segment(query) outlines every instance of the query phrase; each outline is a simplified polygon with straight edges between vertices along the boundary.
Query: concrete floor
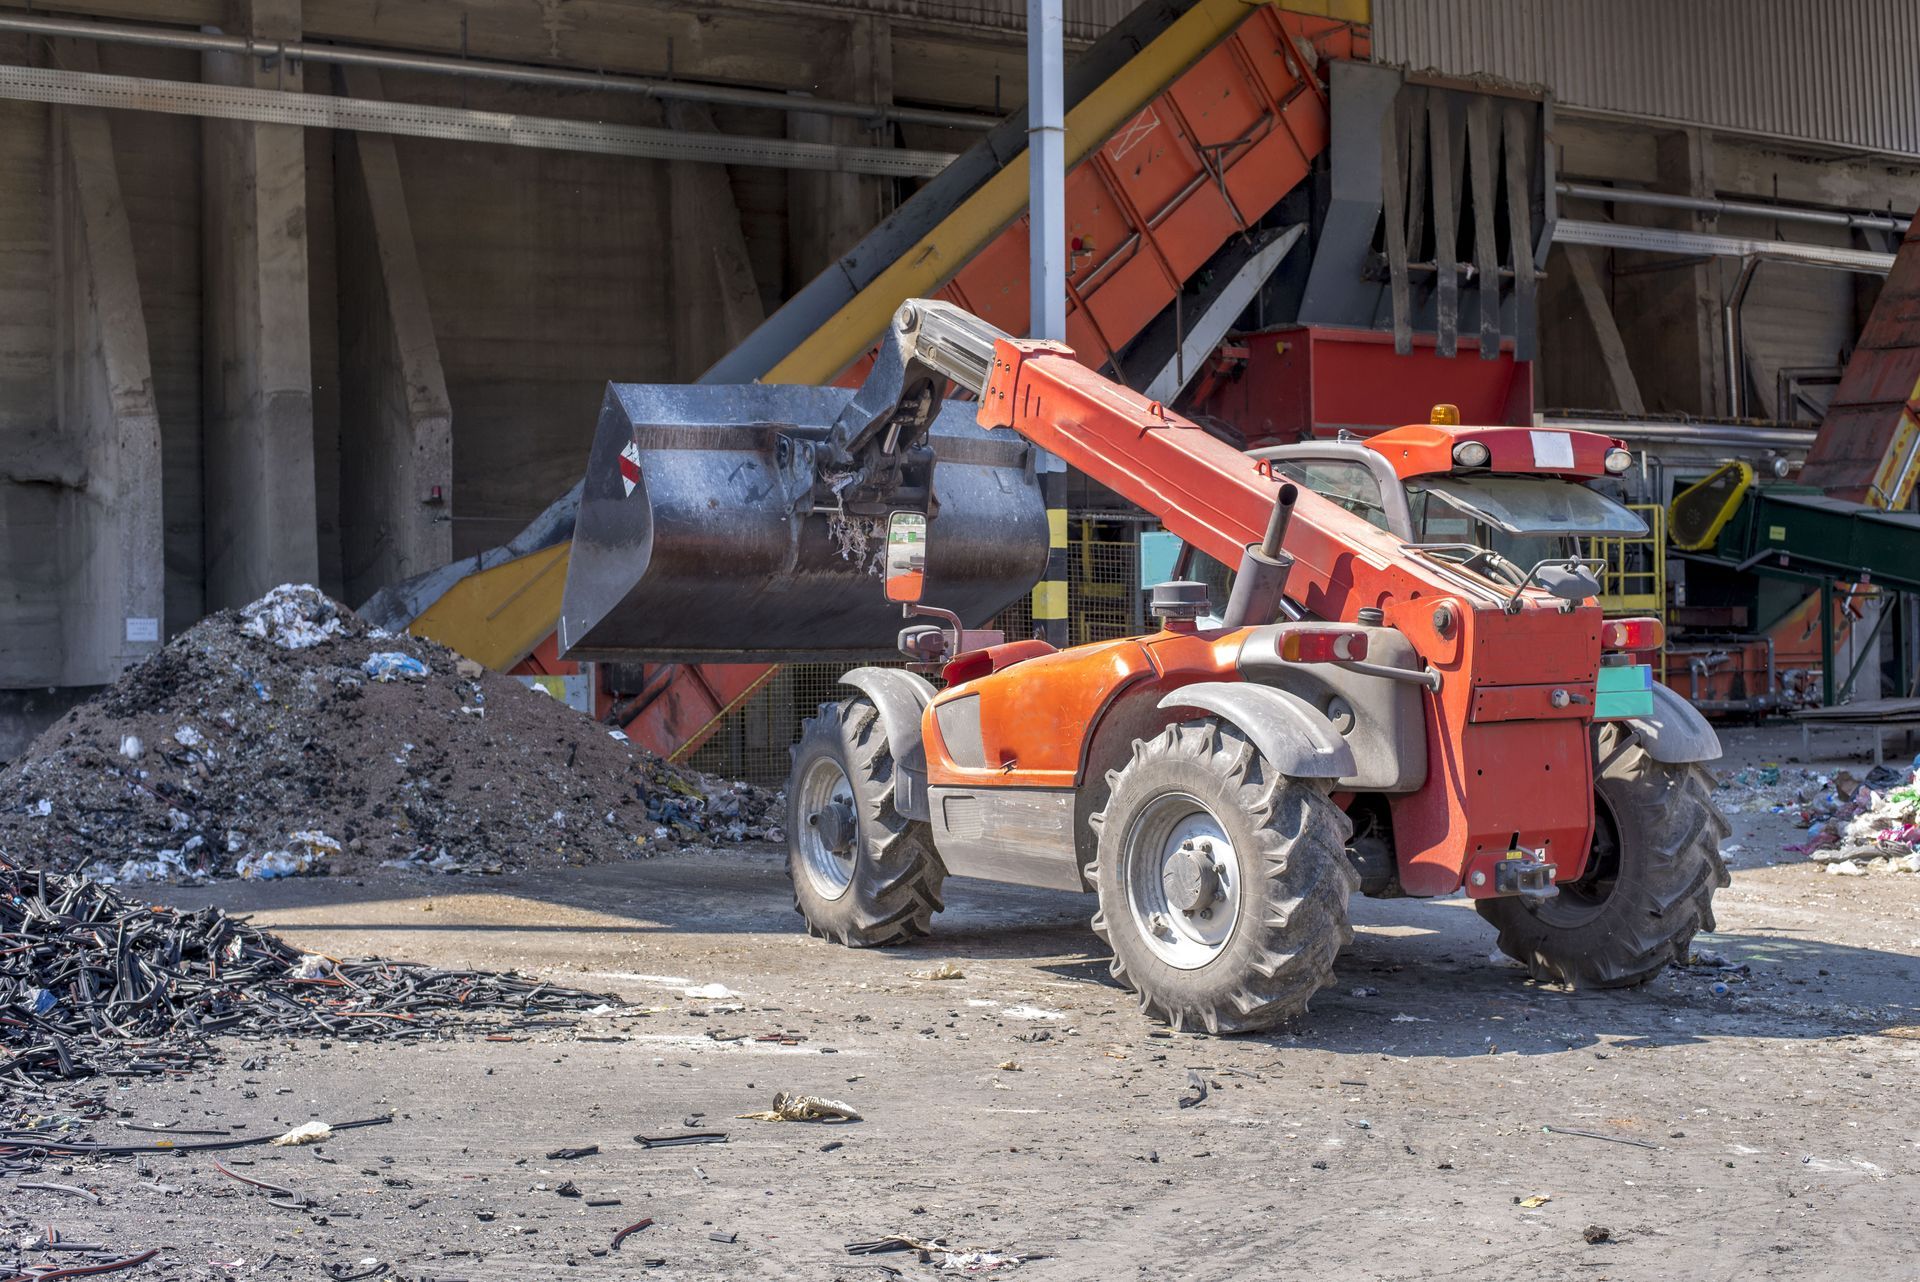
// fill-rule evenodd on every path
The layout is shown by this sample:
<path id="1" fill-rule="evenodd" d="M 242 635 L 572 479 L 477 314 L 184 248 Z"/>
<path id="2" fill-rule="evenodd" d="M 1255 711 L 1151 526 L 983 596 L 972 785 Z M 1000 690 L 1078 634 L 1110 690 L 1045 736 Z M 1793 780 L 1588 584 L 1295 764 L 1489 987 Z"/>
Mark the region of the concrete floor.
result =
<path id="1" fill-rule="evenodd" d="M 1920 1059 L 1920 877 L 1839 878 L 1777 850 L 1797 836 L 1777 815 L 1735 815 L 1735 883 L 1717 898 L 1720 933 L 1697 943 L 1752 966 L 1750 977 L 1673 970 L 1640 991 L 1576 995 L 1539 987 L 1488 956 L 1493 938 L 1466 903 L 1356 902 L 1357 935 L 1331 988 L 1296 1030 L 1243 1040 L 1174 1036 L 1145 1022 L 1109 979 L 1084 897 L 954 881 L 933 939 L 903 950 L 851 953 L 802 934 L 776 853 L 749 849 L 481 882 L 406 875 L 177 890 L 167 899 L 239 909 L 312 949 L 521 970 L 620 996 L 635 1007 L 513 1043 L 465 1040 L 401 1048 L 303 1042 L 275 1047 L 265 1067 L 119 1092 L 140 1123 L 238 1117 L 260 1127 L 397 1110 L 394 1125 L 340 1135 L 323 1150 L 253 1150 L 251 1176 L 292 1186 L 323 1210 L 277 1211 L 189 1154 L 148 1164 L 165 1194 L 124 1161 L 84 1170 L 109 1198 L 97 1208 L 53 1192 L 14 1193 L 6 1219 L 135 1248 L 165 1242 L 174 1277 L 316 1277 L 378 1259 L 408 1278 L 633 1277 L 883 1278 L 937 1273 L 910 1254 L 847 1257 L 843 1244 L 897 1233 L 1034 1256 L 1016 1274 L 1037 1279 L 1322 1277 L 1913 1278 L 1912 1209 L 1920 1195 L 1920 1130 L 1912 1094 Z M 833 1126 L 738 1121 L 782 1088 L 839 1097 L 865 1113 L 861 1123 Z M 1728 764 L 1790 760 L 1797 731 L 1731 732 Z M 631 1137 L 684 1131 L 687 1123 L 730 1133 L 727 1145 L 646 1150 Z M 1204 1104 L 1179 1107 L 1193 1071 L 1215 1084 Z M 656 1224 L 606 1255 L 614 1231 L 646 1216 Z M 550 1150 L 593 1143 L 601 1153 L 575 1162 L 545 1160 Z M 793 1033 L 795 1044 L 715 1039 Z M 949 961 L 964 979 L 920 977 Z M 554 1193 L 569 1178 L 585 1198 Z"/>

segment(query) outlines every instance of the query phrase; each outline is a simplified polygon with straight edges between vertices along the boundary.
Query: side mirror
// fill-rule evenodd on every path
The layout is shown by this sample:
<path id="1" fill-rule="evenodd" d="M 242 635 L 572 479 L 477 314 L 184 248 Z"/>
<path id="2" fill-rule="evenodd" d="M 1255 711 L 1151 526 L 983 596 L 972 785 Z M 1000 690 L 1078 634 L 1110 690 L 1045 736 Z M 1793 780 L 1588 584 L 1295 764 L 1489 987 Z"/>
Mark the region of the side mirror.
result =
<path id="1" fill-rule="evenodd" d="M 1582 566 L 1551 566 L 1541 569 L 1535 581 L 1550 594 L 1563 601 L 1578 603 L 1599 594 L 1601 585 L 1591 571 Z"/>
<path id="2" fill-rule="evenodd" d="M 889 518 L 887 529 L 884 580 L 885 599 L 890 602 L 912 604 L 920 601 L 923 595 L 927 530 L 927 516 L 913 512 L 894 512 Z"/>

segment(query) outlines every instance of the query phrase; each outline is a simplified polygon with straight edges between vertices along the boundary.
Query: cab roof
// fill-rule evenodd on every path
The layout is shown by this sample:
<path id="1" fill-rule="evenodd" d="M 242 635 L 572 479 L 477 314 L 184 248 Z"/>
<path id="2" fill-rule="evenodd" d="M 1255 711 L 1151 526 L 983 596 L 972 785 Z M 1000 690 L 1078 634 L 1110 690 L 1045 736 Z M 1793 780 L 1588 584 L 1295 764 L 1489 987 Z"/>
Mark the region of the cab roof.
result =
<path id="1" fill-rule="evenodd" d="M 1461 443 L 1477 442 L 1486 446 L 1491 457 L 1484 466 L 1471 469 L 1476 473 L 1533 474 L 1585 479 L 1608 476 L 1603 460 L 1610 449 L 1625 448 L 1624 441 L 1594 432 L 1509 426 L 1469 426 L 1426 423 L 1406 425 L 1377 433 L 1360 442 L 1383 456 L 1401 479 L 1460 471 L 1452 452 Z"/>

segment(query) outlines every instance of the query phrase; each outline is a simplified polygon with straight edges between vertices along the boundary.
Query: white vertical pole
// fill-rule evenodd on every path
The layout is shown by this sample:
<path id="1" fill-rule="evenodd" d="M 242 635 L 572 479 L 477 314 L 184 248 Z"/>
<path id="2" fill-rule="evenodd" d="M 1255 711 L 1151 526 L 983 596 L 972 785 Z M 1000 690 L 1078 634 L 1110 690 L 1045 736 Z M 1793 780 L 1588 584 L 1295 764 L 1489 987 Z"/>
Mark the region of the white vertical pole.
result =
<path id="1" fill-rule="evenodd" d="M 1031 313 L 1028 337 L 1061 341 L 1065 339 L 1066 289 L 1064 182 L 1063 31 L 1062 0 L 1028 0 L 1028 71 Z"/>
<path id="2" fill-rule="evenodd" d="M 1064 193 L 1064 66 L 1062 0 L 1027 0 L 1028 55 L 1030 291 L 1029 337 L 1064 342 L 1066 335 L 1066 239 Z M 1036 461 L 1049 522 L 1050 544 L 1047 571 L 1033 592 L 1033 615 L 1037 634 L 1058 648 L 1069 643 L 1066 472 L 1064 461 L 1043 452 Z"/>

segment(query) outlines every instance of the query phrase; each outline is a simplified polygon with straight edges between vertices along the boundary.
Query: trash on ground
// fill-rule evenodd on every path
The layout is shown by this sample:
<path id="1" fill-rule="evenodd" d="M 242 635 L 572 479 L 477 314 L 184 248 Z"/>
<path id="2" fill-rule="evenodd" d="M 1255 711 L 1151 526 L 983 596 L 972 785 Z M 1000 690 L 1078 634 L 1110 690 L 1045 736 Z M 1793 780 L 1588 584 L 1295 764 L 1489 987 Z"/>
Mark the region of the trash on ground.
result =
<path id="1" fill-rule="evenodd" d="M 846 1103 L 817 1096 L 783 1092 L 776 1093 L 769 1111 L 737 1115 L 743 1120 L 798 1122 L 858 1122 L 863 1120 L 862 1115 Z"/>
<path id="2" fill-rule="evenodd" d="M 389 863 L 424 872 L 499 872 L 512 865 L 617 862 L 715 842 L 783 839 L 778 794 L 691 771 L 608 735 L 598 722 L 501 674 L 462 668 L 455 654 L 427 638 L 386 634 L 310 587 L 282 587 L 245 609 L 207 616 L 43 732 L 0 775 L 0 857 L 51 871 L 81 871 L 122 884 L 229 876 L 241 862 L 254 878 L 308 873 L 355 874 Z M 320 827 L 335 846 L 301 852 L 297 838 Z"/>
<path id="3" fill-rule="evenodd" d="M 290 848 L 243 855 L 235 864 L 234 871 L 242 878 L 262 880 L 301 875 L 317 870 L 325 860 L 340 855 L 342 847 L 338 841 L 323 833 L 315 831 L 301 831 L 290 834 Z"/>
<path id="4" fill-rule="evenodd" d="M 1544 1205 L 1552 1200 L 1551 1195 L 1540 1194 L 1530 1196 L 1524 1199 L 1516 1198 L 1515 1202 L 1524 1209 L 1536 1209 Z"/>
<path id="5" fill-rule="evenodd" d="M 1635 1138 L 1612 1135 L 1594 1131 L 1564 1127 L 1549 1124 L 1543 1126 L 1542 1130 L 1547 1133 L 1579 1137 L 1650 1149 L 1658 1149 L 1658 1145 L 1652 1142 Z"/>
<path id="6" fill-rule="evenodd" d="M 653 1225 L 654 1221 L 650 1218 L 645 1218 L 616 1232 L 610 1244 L 612 1250 L 619 1250 L 623 1241 L 628 1237 Z"/>
<path id="7" fill-rule="evenodd" d="M 657 1148 L 726 1143 L 728 1138 L 725 1132 L 694 1132 L 662 1136 L 635 1135 L 633 1140 L 647 1148 Z"/>
<path id="8" fill-rule="evenodd" d="M 190 912 L 128 898 L 115 889 L 82 877 L 20 869 L 0 859 L 0 932 L 11 944 L 0 952 L 0 1049 L 0 1085 L 24 1088 L 108 1072 L 122 1078 L 167 1078 L 209 1064 L 220 1055 L 211 1033 L 261 1037 L 351 1036 L 359 1042 L 439 1036 L 458 1021 L 502 1010 L 521 1018 L 589 1009 L 609 998 L 508 975 L 403 966 L 380 960 L 330 962 L 213 908 Z"/>
<path id="9" fill-rule="evenodd" d="M 408 654 L 391 651 L 383 651 L 370 655 L 360 667 L 373 681 L 388 682 L 399 680 L 425 680 L 430 671 L 426 664 Z"/>
<path id="10" fill-rule="evenodd" d="M 273 589 L 260 599 L 242 608 L 239 613 L 242 630 L 287 650 L 307 649 L 347 632 L 344 608 L 310 585 L 283 584 Z"/>
<path id="11" fill-rule="evenodd" d="M 911 977 L 915 979 L 937 981 L 960 980 L 965 978 L 965 973 L 953 962 L 947 961 L 934 968 L 925 971 L 913 972 Z"/>
<path id="12" fill-rule="evenodd" d="M 281 1135 L 271 1141 L 272 1146 L 288 1147 L 323 1142 L 332 1135 L 332 1128 L 328 1123 L 316 1120 L 308 1122 Z"/>
<path id="13" fill-rule="evenodd" d="M 1210 1086 L 1207 1078 L 1197 1071 L 1188 1069 L 1186 1090 L 1177 1100 L 1178 1107 L 1183 1108 L 1194 1107 L 1206 1101 L 1210 1093 Z"/>
<path id="14" fill-rule="evenodd" d="M 916 1252 L 922 1262 L 936 1264 L 943 1270 L 972 1275 L 1014 1268 L 1026 1261 L 1042 1257 L 995 1250 L 954 1248 L 942 1239 L 926 1240 L 903 1234 L 896 1234 L 873 1240 L 848 1243 L 843 1247 L 848 1255 L 862 1256 L 909 1251 Z"/>
<path id="15" fill-rule="evenodd" d="M 1771 810 L 1808 832 L 1805 841 L 1784 847 L 1788 852 L 1805 854 L 1832 875 L 1859 877 L 1874 873 L 1920 873 L 1920 756 L 1911 765 L 1897 769 L 1884 765 L 1874 768 L 1862 781 L 1843 769 L 1830 776 L 1802 770 L 1797 785 L 1777 796 L 1762 796 L 1745 808 Z M 1737 788 L 1744 771 L 1721 783 L 1722 789 Z M 1742 806 L 1732 802 L 1730 813 L 1737 813 Z"/>

